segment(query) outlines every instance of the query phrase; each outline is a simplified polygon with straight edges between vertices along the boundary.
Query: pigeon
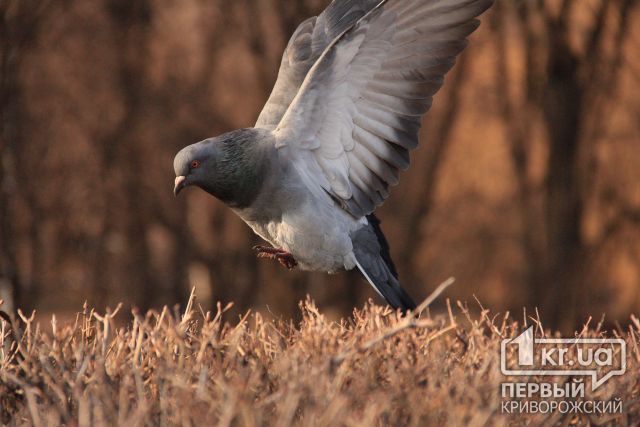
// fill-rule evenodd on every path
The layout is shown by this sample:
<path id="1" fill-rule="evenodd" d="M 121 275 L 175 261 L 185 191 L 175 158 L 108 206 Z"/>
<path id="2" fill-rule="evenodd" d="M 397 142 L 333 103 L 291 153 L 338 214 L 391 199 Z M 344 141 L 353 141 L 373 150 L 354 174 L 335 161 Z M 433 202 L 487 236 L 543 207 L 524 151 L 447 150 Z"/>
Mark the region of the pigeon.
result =
<path id="1" fill-rule="evenodd" d="M 196 186 L 223 202 L 271 246 L 255 246 L 258 257 L 276 260 L 285 267 L 332 273 L 356 268 L 390 306 L 403 312 L 417 308 L 415 302 L 400 285 L 388 244 L 374 211 L 389 196 L 389 188 L 397 184 L 400 172 L 410 165 L 409 152 L 418 145 L 422 116 L 429 110 L 434 95 L 443 84 L 444 75 L 454 66 L 456 57 L 466 46 L 468 36 L 480 26 L 477 17 L 490 7 L 494 0 L 334 0 L 319 16 L 306 19 L 294 32 L 284 52 L 275 86 L 254 127 L 237 130 L 187 146 L 177 153 L 174 160 L 176 197 L 185 187 Z"/>

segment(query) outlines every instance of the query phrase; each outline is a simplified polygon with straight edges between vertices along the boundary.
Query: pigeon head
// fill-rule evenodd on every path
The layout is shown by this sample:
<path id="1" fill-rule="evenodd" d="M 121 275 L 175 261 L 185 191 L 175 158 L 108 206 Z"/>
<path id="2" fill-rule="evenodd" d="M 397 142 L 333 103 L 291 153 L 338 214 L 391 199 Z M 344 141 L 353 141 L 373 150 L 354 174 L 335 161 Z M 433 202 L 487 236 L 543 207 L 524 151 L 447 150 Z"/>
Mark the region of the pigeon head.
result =
<path id="1" fill-rule="evenodd" d="M 249 205 L 256 197 L 260 188 L 265 166 L 260 158 L 258 137 L 259 131 L 252 129 L 241 129 L 216 137 L 207 139 L 183 148 L 174 158 L 174 170 L 176 175 L 174 189 L 176 197 L 187 186 L 196 186 L 233 207 L 244 207 Z"/>
<path id="2" fill-rule="evenodd" d="M 193 185 L 201 187 L 205 187 L 211 182 L 216 180 L 216 159 L 219 155 L 216 138 L 211 138 L 186 147 L 177 154 L 174 159 L 174 169 L 176 176 L 174 190 L 176 197 L 185 187 Z"/>

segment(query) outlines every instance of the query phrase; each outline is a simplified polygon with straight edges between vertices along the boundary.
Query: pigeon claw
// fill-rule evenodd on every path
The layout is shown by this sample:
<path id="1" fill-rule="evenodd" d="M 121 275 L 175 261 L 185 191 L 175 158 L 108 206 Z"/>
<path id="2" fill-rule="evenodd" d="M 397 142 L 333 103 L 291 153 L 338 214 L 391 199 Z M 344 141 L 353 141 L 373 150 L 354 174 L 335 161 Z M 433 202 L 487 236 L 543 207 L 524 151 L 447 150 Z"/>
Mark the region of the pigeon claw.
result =
<path id="1" fill-rule="evenodd" d="M 281 265 L 289 270 L 292 270 L 298 264 L 294 257 L 289 253 L 284 253 L 280 254 L 277 254 L 276 257 L 277 260 Z"/>
<path id="2" fill-rule="evenodd" d="M 284 267 L 290 270 L 297 266 L 298 264 L 293 255 L 286 251 L 282 249 L 265 246 L 256 245 L 252 248 L 258 252 L 257 257 L 260 258 L 272 259 L 276 260 Z"/>

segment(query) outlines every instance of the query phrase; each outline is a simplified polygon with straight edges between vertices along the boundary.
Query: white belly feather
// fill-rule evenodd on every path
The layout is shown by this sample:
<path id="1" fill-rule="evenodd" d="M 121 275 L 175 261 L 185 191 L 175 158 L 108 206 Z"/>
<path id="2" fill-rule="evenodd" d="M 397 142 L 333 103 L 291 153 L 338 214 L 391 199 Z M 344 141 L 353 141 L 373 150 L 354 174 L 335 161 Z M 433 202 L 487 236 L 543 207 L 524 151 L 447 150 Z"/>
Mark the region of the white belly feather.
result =
<path id="1" fill-rule="evenodd" d="M 305 165 L 298 162 L 292 162 L 286 149 L 274 150 L 271 160 L 270 173 L 266 175 L 261 193 L 250 207 L 234 211 L 261 237 L 276 247 L 291 253 L 301 269 L 328 272 L 335 272 L 342 269 L 352 270 L 356 263 L 350 234 L 367 223 L 366 217 L 356 219 L 335 203 L 321 187 L 312 180 Z"/>
<path id="2" fill-rule="evenodd" d="M 342 269 L 350 270 L 355 267 L 355 259 L 350 234 L 354 230 L 366 223 L 366 219 L 357 220 L 339 208 L 327 204 L 323 201 L 313 200 L 313 196 L 307 198 L 295 208 L 286 210 L 280 219 L 267 222 L 245 221 L 256 233 L 275 247 L 283 249 L 292 254 L 302 269 L 329 272 L 335 272 Z"/>

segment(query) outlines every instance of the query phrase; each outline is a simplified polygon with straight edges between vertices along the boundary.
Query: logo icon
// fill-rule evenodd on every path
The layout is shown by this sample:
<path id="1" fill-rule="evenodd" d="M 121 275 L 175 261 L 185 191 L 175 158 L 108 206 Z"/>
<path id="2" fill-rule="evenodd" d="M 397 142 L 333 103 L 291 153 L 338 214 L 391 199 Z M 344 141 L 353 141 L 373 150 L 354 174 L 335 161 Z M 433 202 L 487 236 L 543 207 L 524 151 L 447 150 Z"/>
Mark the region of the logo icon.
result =
<path id="1" fill-rule="evenodd" d="M 514 376 L 591 376 L 591 389 L 595 390 L 603 384 L 613 376 L 622 375 L 626 372 L 626 342 L 621 338 L 535 338 L 533 325 L 515 338 L 501 340 L 501 371 L 503 375 Z"/>

